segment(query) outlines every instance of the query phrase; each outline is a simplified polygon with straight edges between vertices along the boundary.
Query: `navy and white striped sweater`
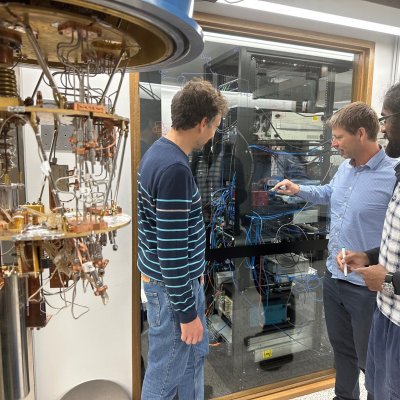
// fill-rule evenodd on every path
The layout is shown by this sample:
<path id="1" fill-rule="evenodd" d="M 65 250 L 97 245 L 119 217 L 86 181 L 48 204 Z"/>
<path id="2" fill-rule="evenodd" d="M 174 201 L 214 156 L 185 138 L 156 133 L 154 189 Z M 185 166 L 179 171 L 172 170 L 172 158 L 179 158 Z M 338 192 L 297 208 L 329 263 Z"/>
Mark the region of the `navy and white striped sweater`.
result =
<path id="1" fill-rule="evenodd" d="M 187 155 L 175 144 L 162 136 L 150 148 L 145 154 L 140 164 L 138 176 L 138 230 L 139 235 L 138 258 L 138 267 L 141 273 L 155 280 L 164 282 L 171 302 L 178 316 L 180 322 L 187 323 L 195 319 L 197 315 L 191 281 L 200 277 L 204 273 L 205 229 L 201 208 L 201 200 L 199 192 L 191 172 Z"/>

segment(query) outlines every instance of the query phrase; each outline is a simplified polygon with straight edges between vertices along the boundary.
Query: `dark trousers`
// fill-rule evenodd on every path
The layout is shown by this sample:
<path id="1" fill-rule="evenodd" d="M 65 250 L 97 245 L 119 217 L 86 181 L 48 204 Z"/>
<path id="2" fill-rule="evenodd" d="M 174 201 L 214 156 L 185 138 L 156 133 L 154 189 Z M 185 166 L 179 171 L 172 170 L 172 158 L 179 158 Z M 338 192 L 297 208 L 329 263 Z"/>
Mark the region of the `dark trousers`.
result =
<path id="1" fill-rule="evenodd" d="M 359 384 L 359 377 L 360 369 L 365 371 L 369 335 L 373 313 L 376 307 L 376 292 L 371 292 L 367 287 L 354 285 L 344 281 L 332 278 L 328 270 L 325 275 L 323 295 L 324 301 L 325 317 L 329 339 L 333 349 L 336 372 L 335 393 L 338 400 L 358 400 L 360 395 Z M 368 400 L 374 399 L 369 393 Z"/>

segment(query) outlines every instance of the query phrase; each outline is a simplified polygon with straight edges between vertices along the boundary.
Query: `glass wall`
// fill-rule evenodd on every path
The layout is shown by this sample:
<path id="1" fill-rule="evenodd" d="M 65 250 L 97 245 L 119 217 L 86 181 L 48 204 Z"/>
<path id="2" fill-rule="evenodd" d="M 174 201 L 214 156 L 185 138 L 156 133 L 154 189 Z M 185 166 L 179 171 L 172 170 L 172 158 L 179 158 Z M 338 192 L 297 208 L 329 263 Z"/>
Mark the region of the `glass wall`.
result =
<path id="1" fill-rule="evenodd" d="M 303 185 L 318 185 L 328 182 L 342 160 L 331 147 L 331 133 L 324 122 L 338 109 L 351 101 L 353 70 L 353 55 L 349 54 L 256 41 L 247 43 L 209 34 L 201 57 L 182 67 L 140 75 L 142 151 L 170 128 L 170 103 L 173 96 L 185 82 L 195 77 L 209 80 L 229 99 L 230 111 L 213 138 L 203 149 L 190 155 L 191 167 L 202 195 L 203 213 L 207 228 L 207 261 L 205 285 L 208 327 L 210 334 L 210 352 L 206 364 L 206 398 L 212 398 L 332 368 L 333 359 L 325 327 L 322 299 L 322 278 L 325 268 L 327 238 L 329 234 L 329 216 L 326 207 L 309 205 L 299 198 L 279 195 L 270 189 L 284 177 Z M 147 353 L 146 338 L 143 334 L 143 354 Z"/>

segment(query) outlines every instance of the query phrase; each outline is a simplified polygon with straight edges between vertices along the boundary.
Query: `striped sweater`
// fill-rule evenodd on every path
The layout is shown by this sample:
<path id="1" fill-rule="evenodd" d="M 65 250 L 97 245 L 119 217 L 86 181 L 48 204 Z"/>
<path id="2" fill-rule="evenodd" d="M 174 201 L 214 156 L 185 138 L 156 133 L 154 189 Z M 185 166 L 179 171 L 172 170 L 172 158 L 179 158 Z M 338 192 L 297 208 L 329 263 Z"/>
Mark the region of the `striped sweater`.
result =
<path id="1" fill-rule="evenodd" d="M 160 137 L 145 154 L 140 164 L 138 176 L 138 232 L 139 236 L 138 257 L 138 267 L 141 273 L 155 280 L 164 282 L 165 286 L 174 309 L 181 323 L 188 323 L 195 319 L 197 315 L 191 281 L 200 277 L 204 271 L 205 230 L 201 208 L 201 200 L 199 192 L 191 172 L 187 155 L 176 145 L 168 139 Z"/>

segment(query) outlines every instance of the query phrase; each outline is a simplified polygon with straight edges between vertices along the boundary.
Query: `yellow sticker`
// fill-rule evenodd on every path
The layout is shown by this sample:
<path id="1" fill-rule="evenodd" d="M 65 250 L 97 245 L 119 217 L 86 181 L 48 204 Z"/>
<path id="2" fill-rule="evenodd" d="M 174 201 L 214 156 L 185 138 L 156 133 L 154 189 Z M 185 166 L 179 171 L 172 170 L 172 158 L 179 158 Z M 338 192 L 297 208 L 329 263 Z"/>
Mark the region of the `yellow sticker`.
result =
<path id="1" fill-rule="evenodd" d="M 264 350 L 263 353 L 263 359 L 267 359 L 272 357 L 272 349 L 266 349 L 268 350 Z"/>
<path id="2" fill-rule="evenodd" d="M 317 116 L 313 116 L 312 119 L 314 121 L 318 121 L 319 117 Z"/>

